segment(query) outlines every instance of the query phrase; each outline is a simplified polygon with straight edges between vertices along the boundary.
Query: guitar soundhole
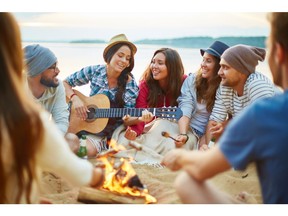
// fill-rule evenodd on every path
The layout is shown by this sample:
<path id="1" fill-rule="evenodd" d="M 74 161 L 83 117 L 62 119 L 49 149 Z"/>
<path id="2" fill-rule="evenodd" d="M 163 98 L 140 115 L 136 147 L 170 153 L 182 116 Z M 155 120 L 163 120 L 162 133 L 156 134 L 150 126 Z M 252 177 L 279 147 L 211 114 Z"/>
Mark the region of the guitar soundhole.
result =
<path id="1" fill-rule="evenodd" d="M 95 120 L 95 116 L 94 118 L 96 111 L 97 107 L 93 105 L 89 106 L 87 106 L 87 107 L 90 112 L 87 112 L 88 118 L 86 120 L 87 122 L 91 122 Z"/>

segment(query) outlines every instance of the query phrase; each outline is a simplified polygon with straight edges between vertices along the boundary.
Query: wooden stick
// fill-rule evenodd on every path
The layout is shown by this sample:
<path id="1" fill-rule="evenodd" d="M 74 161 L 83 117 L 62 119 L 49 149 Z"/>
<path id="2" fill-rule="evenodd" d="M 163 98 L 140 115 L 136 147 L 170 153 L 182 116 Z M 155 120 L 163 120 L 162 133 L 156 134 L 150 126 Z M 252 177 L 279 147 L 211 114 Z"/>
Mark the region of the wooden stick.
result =
<path id="1" fill-rule="evenodd" d="M 167 132 L 164 131 L 160 134 L 163 136 L 167 138 L 171 138 L 173 140 L 177 142 L 180 142 L 178 140 L 170 136 L 171 135 Z"/>
<path id="2" fill-rule="evenodd" d="M 110 149 L 109 149 L 106 151 L 102 152 L 97 155 L 97 158 L 102 157 L 107 157 L 112 156 L 117 153 L 119 152 L 119 151 L 112 148 Z"/>
<path id="3" fill-rule="evenodd" d="M 123 195 L 116 193 L 103 189 L 96 189 L 89 187 L 83 187 L 79 189 L 78 200 L 80 202 L 87 203 L 91 203 L 112 204 L 144 204 L 147 202 L 146 201 L 145 197 L 136 197 L 127 195 Z"/>
<path id="4" fill-rule="evenodd" d="M 134 141 L 130 141 L 128 145 L 137 150 L 137 151 L 141 151 L 142 149 L 142 145 Z"/>

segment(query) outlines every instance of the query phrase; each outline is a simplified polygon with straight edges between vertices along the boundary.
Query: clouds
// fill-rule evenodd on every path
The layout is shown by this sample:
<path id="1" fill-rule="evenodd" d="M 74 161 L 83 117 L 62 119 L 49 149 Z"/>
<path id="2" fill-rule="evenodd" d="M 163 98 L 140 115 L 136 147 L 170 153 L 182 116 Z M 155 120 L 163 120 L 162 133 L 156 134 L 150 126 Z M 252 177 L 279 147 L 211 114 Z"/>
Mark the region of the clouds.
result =
<path id="1" fill-rule="evenodd" d="M 210 36 L 214 37 L 225 36 L 266 36 L 269 28 L 266 18 L 266 13 L 255 13 L 201 12 L 194 12 L 190 13 L 186 12 L 181 13 L 177 12 L 170 13 L 166 12 L 145 12 L 137 13 L 133 12 L 127 13 L 118 12 L 96 13 L 69 12 L 59 13 L 13 13 L 19 22 L 24 40 L 53 40 L 51 41 L 61 40 L 100 39 L 107 40 L 113 35 L 120 33 L 126 33 L 130 40 L 136 40 L 149 38 L 151 39 L 183 37 L 194 36 Z"/>

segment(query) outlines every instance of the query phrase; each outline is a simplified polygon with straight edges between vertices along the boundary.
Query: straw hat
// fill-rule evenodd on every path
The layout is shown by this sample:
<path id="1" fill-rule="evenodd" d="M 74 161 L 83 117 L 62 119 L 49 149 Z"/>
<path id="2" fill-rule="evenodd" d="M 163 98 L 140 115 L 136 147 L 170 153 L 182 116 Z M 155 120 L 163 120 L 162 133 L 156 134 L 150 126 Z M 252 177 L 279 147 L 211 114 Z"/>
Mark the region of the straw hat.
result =
<path id="1" fill-rule="evenodd" d="M 137 48 L 136 47 L 132 42 L 128 41 L 127 36 L 126 38 L 125 34 L 120 34 L 118 35 L 117 35 L 111 38 L 105 49 L 104 48 L 103 56 L 105 56 L 109 49 L 113 46 L 119 43 L 125 43 L 130 45 L 132 49 L 133 54 L 135 54 L 137 52 Z"/>

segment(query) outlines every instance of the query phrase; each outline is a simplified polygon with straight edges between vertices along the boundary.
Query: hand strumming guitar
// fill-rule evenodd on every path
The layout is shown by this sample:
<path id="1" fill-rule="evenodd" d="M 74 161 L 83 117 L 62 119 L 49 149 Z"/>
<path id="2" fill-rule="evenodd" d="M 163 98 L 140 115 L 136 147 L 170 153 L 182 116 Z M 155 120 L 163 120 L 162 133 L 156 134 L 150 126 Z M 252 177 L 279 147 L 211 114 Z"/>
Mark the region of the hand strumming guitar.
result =
<path id="1" fill-rule="evenodd" d="M 87 113 L 88 111 L 89 113 L 89 111 L 83 102 L 78 96 L 78 95 L 75 94 L 71 99 L 72 103 L 72 107 L 73 105 L 75 110 L 76 110 L 77 116 L 78 117 L 82 120 L 86 120 L 88 116 Z"/>

